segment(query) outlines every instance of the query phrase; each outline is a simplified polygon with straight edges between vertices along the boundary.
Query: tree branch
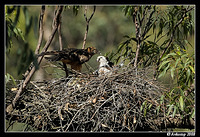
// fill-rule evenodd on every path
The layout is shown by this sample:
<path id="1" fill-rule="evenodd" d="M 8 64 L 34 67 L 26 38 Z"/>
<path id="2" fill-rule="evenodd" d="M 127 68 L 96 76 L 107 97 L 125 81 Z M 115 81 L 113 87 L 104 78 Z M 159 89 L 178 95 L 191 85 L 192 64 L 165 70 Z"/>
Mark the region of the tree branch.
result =
<path id="1" fill-rule="evenodd" d="M 82 49 L 85 49 L 86 41 L 87 36 L 89 28 L 89 23 L 93 16 L 95 12 L 96 8 L 96 6 L 94 6 L 93 12 L 88 20 L 86 15 L 87 11 L 87 7 L 86 5 L 84 15 L 86 22 L 86 32 L 85 32 L 83 44 Z"/>
<path id="2" fill-rule="evenodd" d="M 60 50 L 63 50 L 62 38 L 61 25 L 62 22 L 61 21 L 62 17 L 60 16 L 58 28 L 58 32 L 59 40 Z M 68 70 L 66 64 L 62 62 L 62 64 L 66 74 L 66 79 L 68 76 Z"/>
<path id="3" fill-rule="evenodd" d="M 35 53 L 36 55 L 39 54 L 39 51 L 42 43 L 44 30 L 43 29 L 43 19 L 45 11 L 45 6 L 42 6 L 41 8 L 39 20 L 39 37 L 37 47 L 36 46 Z M 24 78 L 26 78 L 33 66 L 33 62 L 32 62 L 27 70 L 24 74 L 24 76 L 23 74 Z"/>
<path id="4" fill-rule="evenodd" d="M 39 38 L 37 47 L 35 51 L 35 54 L 39 54 L 39 52 L 42 42 L 44 32 L 43 27 L 43 19 L 45 11 L 45 6 L 42 6 L 40 15 L 39 24 Z"/>
<path id="5" fill-rule="evenodd" d="M 135 10 L 133 14 L 133 21 L 135 24 L 136 35 L 137 43 L 136 56 L 135 54 L 134 67 L 138 66 L 137 65 L 137 62 L 139 54 L 139 51 L 141 43 L 141 38 L 140 40 L 141 36 L 141 29 L 138 22 L 137 17 L 137 7 L 135 7 L 134 10 Z"/>
<path id="6" fill-rule="evenodd" d="M 62 39 L 61 26 L 61 22 L 62 24 L 61 19 L 63 17 L 60 16 L 59 22 L 60 21 L 58 26 L 58 30 L 59 40 L 60 50 L 64 49 L 63 48 Z"/>

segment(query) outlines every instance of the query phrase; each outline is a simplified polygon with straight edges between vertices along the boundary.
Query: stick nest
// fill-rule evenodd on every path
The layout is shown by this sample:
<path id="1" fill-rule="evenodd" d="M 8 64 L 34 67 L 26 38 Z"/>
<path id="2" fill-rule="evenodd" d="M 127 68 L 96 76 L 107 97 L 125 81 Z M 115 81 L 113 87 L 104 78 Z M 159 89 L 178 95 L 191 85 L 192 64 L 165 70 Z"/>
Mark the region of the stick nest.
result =
<path id="1" fill-rule="evenodd" d="M 100 77 L 89 74 L 83 74 L 66 78 L 53 79 L 49 81 L 31 81 L 26 90 L 21 96 L 16 108 L 10 113 L 5 116 L 8 119 L 14 118 L 21 122 L 25 122 L 38 130 L 45 131 L 127 131 L 150 130 L 158 130 L 163 123 L 164 108 L 160 103 L 160 101 L 162 94 L 166 89 L 164 88 L 157 82 L 152 79 L 152 69 L 148 68 L 144 69 L 134 69 L 130 67 L 124 67 L 120 68 L 109 76 L 105 75 Z M 6 105 L 10 104 L 15 96 L 15 92 L 7 88 L 6 93 Z M 18 86 L 20 86 L 19 82 Z"/>

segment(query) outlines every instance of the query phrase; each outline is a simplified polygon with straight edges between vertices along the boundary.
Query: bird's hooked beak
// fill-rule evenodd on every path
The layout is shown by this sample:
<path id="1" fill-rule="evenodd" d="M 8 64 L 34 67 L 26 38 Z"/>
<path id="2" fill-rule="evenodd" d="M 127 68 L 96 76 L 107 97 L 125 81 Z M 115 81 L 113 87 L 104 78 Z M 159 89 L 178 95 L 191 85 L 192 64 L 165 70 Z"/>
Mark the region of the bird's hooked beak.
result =
<path id="1" fill-rule="evenodd" d="M 95 49 L 95 54 L 100 54 L 101 56 L 101 52 L 99 50 Z"/>
<path id="2" fill-rule="evenodd" d="M 99 50 L 95 49 L 93 50 L 93 54 L 101 54 L 101 52 Z"/>

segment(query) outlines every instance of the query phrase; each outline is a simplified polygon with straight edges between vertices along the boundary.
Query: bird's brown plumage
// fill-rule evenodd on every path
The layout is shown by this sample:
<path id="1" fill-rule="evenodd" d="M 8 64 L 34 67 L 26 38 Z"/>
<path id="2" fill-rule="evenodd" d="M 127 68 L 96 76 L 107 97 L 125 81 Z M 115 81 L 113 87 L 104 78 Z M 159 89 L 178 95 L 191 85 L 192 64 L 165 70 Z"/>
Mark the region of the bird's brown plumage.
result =
<path id="1" fill-rule="evenodd" d="M 85 49 L 79 49 L 71 48 L 55 51 L 49 51 L 41 53 L 39 56 L 48 55 L 54 55 L 50 57 L 45 57 L 45 59 L 52 61 L 61 61 L 65 64 L 67 64 L 71 65 L 71 69 L 73 69 L 79 72 L 81 72 L 82 64 L 88 61 L 89 61 L 89 60 L 92 56 L 98 52 L 96 48 L 94 47 L 89 47 Z"/>

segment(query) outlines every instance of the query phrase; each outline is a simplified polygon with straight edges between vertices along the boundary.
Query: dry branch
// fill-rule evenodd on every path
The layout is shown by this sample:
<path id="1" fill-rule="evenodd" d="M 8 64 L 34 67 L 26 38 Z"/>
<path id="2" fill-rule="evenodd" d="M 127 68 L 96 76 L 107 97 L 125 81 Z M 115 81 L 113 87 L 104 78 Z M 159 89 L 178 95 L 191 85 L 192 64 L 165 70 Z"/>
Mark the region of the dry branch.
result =
<path id="1" fill-rule="evenodd" d="M 90 17 L 89 20 L 86 15 L 87 11 L 87 7 L 86 5 L 84 15 L 86 22 L 86 29 L 84 37 L 82 49 L 85 49 L 86 41 L 87 36 L 89 28 L 89 23 L 93 16 L 95 12 L 96 8 L 96 6 L 94 6 L 93 12 Z"/>
<path id="2" fill-rule="evenodd" d="M 44 31 L 43 28 L 43 20 L 45 12 L 45 6 L 42 6 L 40 15 L 39 20 L 39 36 L 38 43 L 37 47 L 35 51 L 35 54 L 39 54 L 39 51 L 42 43 Z"/>
<path id="3" fill-rule="evenodd" d="M 140 19 L 138 22 L 137 15 L 137 7 L 135 7 L 134 10 L 132 17 L 133 19 L 133 23 L 135 24 L 135 28 L 136 32 L 135 31 L 136 35 L 137 43 L 136 53 L 134 61 L 134 67 L 137 67 L 137 62 L 139 54 L 139 52 L 141 44 L 141 22 L 139 26 Z"/>
<path id="4" fill-rule="evenodd" d="M 58 30 L 59 40 L 60 50 L 62 50 L 63 49 L 62 38 L 61 25 L 62 21 L 61 23 L 61 15 L 59 21 L 60 21 L 58 26 Z"/>

